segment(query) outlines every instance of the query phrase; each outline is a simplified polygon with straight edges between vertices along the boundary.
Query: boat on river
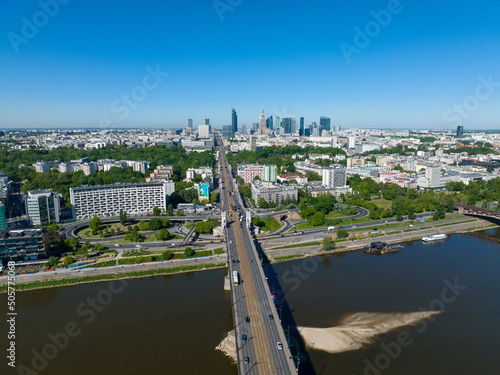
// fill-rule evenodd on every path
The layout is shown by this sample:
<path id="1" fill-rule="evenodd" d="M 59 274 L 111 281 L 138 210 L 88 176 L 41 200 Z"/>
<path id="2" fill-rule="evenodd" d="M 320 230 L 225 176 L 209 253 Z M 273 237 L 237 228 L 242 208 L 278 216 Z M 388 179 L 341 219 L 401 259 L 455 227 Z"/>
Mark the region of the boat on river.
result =
<path id="1" fill-rule="evenodd" d="M 403 247 L 403 245 L 399 244 L 388 244 L 384 242 L 377 241 L 371 243 L 370 246 L 365 246 L 363 250 L 364 254 L 375 255 L 381 255 L 395 253 L 399 252 Z"/>
<path id="2" fill-rule="evenodd" d="M 425 242 L 429 242 L 441 240 L 447 239 L 449 237 L 445 234 L 438 234 L 434 235 L 431 235 L 422 237 L 422 241 Z"/>

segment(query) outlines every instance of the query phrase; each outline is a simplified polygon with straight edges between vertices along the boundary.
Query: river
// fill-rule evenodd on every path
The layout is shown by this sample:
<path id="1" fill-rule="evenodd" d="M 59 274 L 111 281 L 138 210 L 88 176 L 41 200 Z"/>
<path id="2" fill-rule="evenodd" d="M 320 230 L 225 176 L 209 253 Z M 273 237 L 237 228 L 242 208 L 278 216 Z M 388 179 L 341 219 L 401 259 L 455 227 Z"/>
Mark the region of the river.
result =
<path id="1" fill-rule="evenodd" d="M 365 375 L 389 374 L 500 374 L 500 294 L 497 289 L 500 284 L 500 228 L 480 232 L 453 235 L 445 241 L 427 244 L 417 241 L 410 243 L 397 255 L 369 256 L 360 252 L 298 260 L 273 265 L 293 315 L 283 314 L 284 323 L 310 327 L 332 327 L 351 314 L 361 312 L 397 313 L 442 308 L 444 312 L 425 325 L 405 327 L 377 337 L 373 343 L 360 350 L 331 354 L 318 350 L 309 350 L 310 363 L 301 363 L 302 373 Z M 17 293 L 16 341 L 17 371 L 5 366 L 5 355 L 1 362 L 1 374 L 121 374 L 236 374 L 236 367 L 215 347 L 232 327 L 231 305 L 228 293 L 223 291 L 224 269 L 193 273 L 53 288 Z M 7 344 L 5 318 L 2 318 L 0 348 L 6 354 Z M 395 350 L 400 332 L 406 332 L 410 344 Z M 0 313 L 6 318 L 7 297 L 4 293 L 0 297 Z M 446 294 L 443 301 L 443 290 L 451 284 L 459 285 L 456 294 Z M 383 349 L 383 345 L 393 348 L 392 357 Z M 23 366 L 34 371 L 18 372 Z"/>

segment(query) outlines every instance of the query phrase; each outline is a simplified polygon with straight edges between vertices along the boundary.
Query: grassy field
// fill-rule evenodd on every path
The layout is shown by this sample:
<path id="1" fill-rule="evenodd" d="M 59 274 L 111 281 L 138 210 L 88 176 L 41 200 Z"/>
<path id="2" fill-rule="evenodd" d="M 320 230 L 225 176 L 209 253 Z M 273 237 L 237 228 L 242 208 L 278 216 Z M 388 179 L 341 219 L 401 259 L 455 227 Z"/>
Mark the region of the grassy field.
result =
<path id="1" fill-rule="evenodd" d="M 301 254 L 296 254 L 292 255 L 279 257 L 274 258 L 275 261 L 283 261 L 290 260 L 298 258 L 301 258 L 305 256 Z"/>
<path id="2" fill-rule="evenodd" d="M 268 217 L 270 218 L 264 218 L 263 220 L 266 225 L 262 228 L 261 229 L 270 233 L 272 233 L 278 230 L 282 227 L 278 221 L 272 217 Z"/>
<path id="3" fill-rule="evenodd" d="M 309 242 L 297 244 L 285 246 L 280 247 L 276 248 L 273 248 L 273 250 L 282 249 L 294 248 L 310 246 L 321 245 L 321 242 L 319 241 L 315 241 L 313 242 Z"/>
<path id="4" fill-rule="evenodd" d="M 375 199 L 370 201 L 370 202 L 375 204 L 376 205 L 380 208 L 391 207 L 392 203 L 391 201 L 381 198 L 379 199 Z"/>
<path id="5" fill-rule="evenodd" d="M 127 244 L 134 243 L 134 242 L 123 239 L 118 240 L 114 241 L 110 241 L 110 238 L 106 238 L 105 241 L 107 242 L 103 242 L 103 245 L 111 246 L 115 244 Z M 146 243 L 157 242 L 161 242 L 159 243 L 163 242 L 161 241 L 156 240 L 155 235 L 154 233 L 149 233 L 145 238 L 143 242 L 137 244 Z M 173 237 L 166 241 L 168 241 L 181 239 L 185 238 L 182 236 L 174 233 L 170 233 Z"/>
<path id="6" fill-rule="evenodd" d="M 139 277 L 189 272 L 207 269 L 222 268 L 227 267 L 225 262 L 217 264 L 202 265 L 196 266 L 187 266 L 174 268 L 170 268 L 151 270 L 131 272 L 119 274 L 114 274 L 90 276 L 79 278 L 56 280 L 50 280 L 38 282 L 19 284 L 16 285 L 16 291 L 59 286 L 71 285 L 85 283 L 102 281 L 120 279 Z M 0 285 L 0 292 L 6 292 L 8 287 L 7 285 Z"/>
<path id="7" fill-rule="evenodd" d="M 332 211 L 326 215 L 327 220 L 328 219 L 332 219 L 347 216 L 344 214 L 336 211 Z"/>

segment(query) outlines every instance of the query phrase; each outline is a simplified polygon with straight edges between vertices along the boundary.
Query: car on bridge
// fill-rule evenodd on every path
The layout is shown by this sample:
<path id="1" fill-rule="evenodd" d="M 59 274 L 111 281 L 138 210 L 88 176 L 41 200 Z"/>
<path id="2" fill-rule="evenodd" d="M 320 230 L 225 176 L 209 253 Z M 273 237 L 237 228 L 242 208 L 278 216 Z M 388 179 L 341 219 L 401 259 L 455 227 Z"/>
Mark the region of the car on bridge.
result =
<path id="1" fill-rule="evenodd" d="M 247 335 L 246 334 L 242 334 L 242 342 L 246 342 L 247 340 Z"/>
<path id="2" fill-rule="evenodd" d="M 245 364 L 249 364 L 249 357 L 247 356 L 244 357 L 244 362 Z"/>
<path id="3" fill-rule="evenodd" d="M 283 346 L 281 342 L 279 342 L 281 341 L 277 342 L 277 346 L 279 350 L 282 350 L 283 348 Z"/>

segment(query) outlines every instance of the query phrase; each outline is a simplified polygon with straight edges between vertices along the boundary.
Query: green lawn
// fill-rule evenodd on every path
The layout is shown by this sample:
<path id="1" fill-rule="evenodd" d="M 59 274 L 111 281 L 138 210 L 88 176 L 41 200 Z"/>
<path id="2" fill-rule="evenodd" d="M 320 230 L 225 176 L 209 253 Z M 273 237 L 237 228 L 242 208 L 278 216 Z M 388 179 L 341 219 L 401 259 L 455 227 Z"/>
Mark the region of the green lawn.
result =
<path id="1" fill-rule="evenodd" d="M 264 218 L 263 221 L 266 225 L 262 228 L 261 229 L 270 233 L 273 233 L 278 230 L 282 227 L 278 221 L 272 217 L 268 217 L 270 218 Z"/>
<path id="2" fill-rule="evenodd" d="M 294 259 L 304 257 L 304 255 L 300 254 L 296 254 L 292 255 L 279 257 L 274 258 L 275 261 L 282 261 Z"/>
<path id="3" fill-rule="evenodd" d="M 381 198 L 380 199 L 376 199 L 369 201 L 372 203 L 373 203 L 378 206 L 377 207 L 381 208 L 390 207 L 392 206 L 392 202 L 388 200 Z"/>
<path id="4" fill-rule="evenodd" d="M 346 216 L 346 215 L 337 211 L 332 211 L 326 215 L 327 220 L 328 219 L 332 219 Z"/>
<path id="5" fill-rule="evenodd" d="M 273 248 L 273 250 L 282 249 L 293 248 L 310 246 L 321 245 L 321 242 L 319 241 L 315 241 L 313 242 L 309 242 L 297 244 L 285 246 L 280 247 L 276 248 Z"/>

